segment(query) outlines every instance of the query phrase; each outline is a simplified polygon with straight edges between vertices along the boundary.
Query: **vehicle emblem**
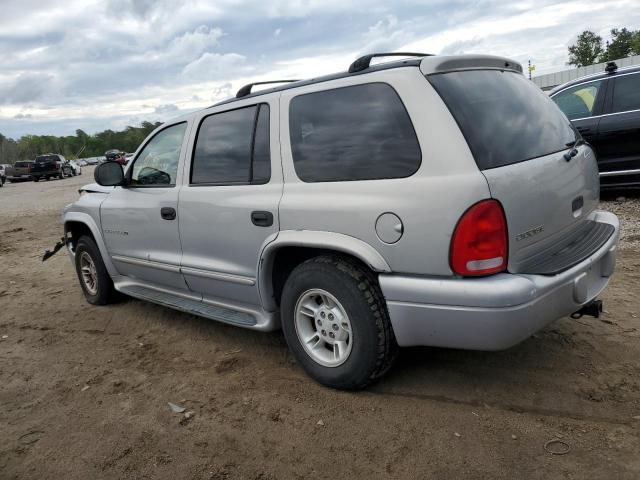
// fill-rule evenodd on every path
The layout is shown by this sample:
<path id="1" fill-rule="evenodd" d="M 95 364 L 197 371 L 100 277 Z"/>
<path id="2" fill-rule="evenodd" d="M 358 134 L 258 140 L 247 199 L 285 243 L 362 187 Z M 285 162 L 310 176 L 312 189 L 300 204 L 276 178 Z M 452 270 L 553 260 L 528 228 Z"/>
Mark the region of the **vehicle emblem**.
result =
<path id="1" fill-rule="evenodd" d="M 518 234 L 515 238 L 516 242 L 532 237 L 542 232 L 544 229 L 542 225 L 539 226 L 525 232 Z"/>
<path id="2" fill-rule="evenodd" d="M 111 234 L 124 236 L 128 236 L 130 232 L 115 230 L 106 229 L 103 231 L 107 234 Z"/>

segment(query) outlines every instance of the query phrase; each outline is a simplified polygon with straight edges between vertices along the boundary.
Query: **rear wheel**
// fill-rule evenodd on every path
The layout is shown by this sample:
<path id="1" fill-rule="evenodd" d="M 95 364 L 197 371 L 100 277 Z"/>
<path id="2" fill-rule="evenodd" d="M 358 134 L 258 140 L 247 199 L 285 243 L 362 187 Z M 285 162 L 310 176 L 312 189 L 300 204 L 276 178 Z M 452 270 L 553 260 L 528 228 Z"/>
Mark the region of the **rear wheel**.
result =
<path id="1" fill-rule="evenodd" d="M 89 303 L 97 305 L 103 305 L 115 302 L 119 296 L 114 287 L 113 282 L 107 271 L 98 248 L 93 239 L 88 236 L 82 236 L 77 243 L 75 254 L 75 264 L 78 277 L 86 299 Z"/>
<path id="2" fill-rule="evenodd" d="M 283 290 L 281 305 L 283 331 L 290 349 L 305 371 L 313 378 L 324 385 L 341 389 L 362 389 L 389 370 L 396 355 L 397 347 L 384 300 L 374 274 L 351 259 L 334 256 L 321 256 L 309 260 L 296 267 L 287 280 Z"/>

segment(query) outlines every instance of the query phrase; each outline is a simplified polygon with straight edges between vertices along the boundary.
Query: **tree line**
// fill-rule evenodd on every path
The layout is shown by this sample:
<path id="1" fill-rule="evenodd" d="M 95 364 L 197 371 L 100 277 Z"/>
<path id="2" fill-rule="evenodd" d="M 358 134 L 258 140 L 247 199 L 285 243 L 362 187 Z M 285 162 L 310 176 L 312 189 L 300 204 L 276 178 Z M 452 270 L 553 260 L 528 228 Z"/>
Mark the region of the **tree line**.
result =
<path id="1" fill-rule="evenodd" d="M 585 30 L 578 36 L 575 44 L 568 47 L 569 57 L 568 65 L 574 65 L 578 67 L 587 66 L 597 63 L 601 63 L 634 55 L 640 55 L 640 30 L 629 30 L 626 28 L 619 29 L 615 28 L 610 30 L 611 36 L 611 40 L 604 43 L 602 37 L 591 31 Z"/>
<path id="2" fill-rule="evenodd" d="M 20 160 L 33 160 L 37 154 L 54 153 L 61 154 L 69 159 L 83 158 L 101 156 L 109 149 L 119 149 L 126 152 L 133 152 L 152 131 L 159 126 L 162 122 L 144 122 L 138 127 L 129 126 L 120 131 L 107 130 L 90 135 L 80 129 L 76 130 L 76 134 L 69 136 L 39 135 L 25 135 L 17 140 L 6 137 L 0 133 L 0 164 L 12 164 Z"/>

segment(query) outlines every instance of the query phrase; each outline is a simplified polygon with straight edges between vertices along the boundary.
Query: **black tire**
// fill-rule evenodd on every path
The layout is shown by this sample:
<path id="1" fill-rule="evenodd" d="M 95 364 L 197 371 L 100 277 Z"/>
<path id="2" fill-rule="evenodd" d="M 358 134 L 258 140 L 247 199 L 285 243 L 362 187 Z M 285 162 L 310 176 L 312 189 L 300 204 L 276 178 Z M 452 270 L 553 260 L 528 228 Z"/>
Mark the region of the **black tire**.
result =
<path id="1" fill-rule="evenodd" d="M 40 178 L 39 177 L 35 177 L 34 175 L 33 180 L 34 182 L 38 182 Z"/>
<path id="2" fill-rule="evenodd" d="M 282 326 L 285 338 L 290 349 L 307 374 L 323 385 L 338 389 L 351 390 L 364 388 L 381 376 L 390 368 L 397 354 L 398 347 L 394 336 L 385 302 L 376 279 L 373 273 L 355 261 L 347 257 L 328 255 L 309 259 L 295 268 L 287 279 L 282 293 L 281 304 Z M 301 296 L 312 289 L 321 289 L 333 295 L 341 304 L 348 316 L 351 324 L 352 342 L 350 354 L 342 364 L 332 367 L 324 366 L 312 358 L 305 350 L 296 332 L 295 319 L 296 304 Z"/>
<path id="3" fill-rule="evenodd" d="M 96 244 L 92 238 L 88 236 L 82 236 L 77 243 L 75 251 L 75 266 L 79 281 L 86 299 L 90 303 L 96 305 L 104 305 L 116 302 L 120 296 L 114 287 L 113 282 L 107 271 L 98 248 Z M 96 292 L 92 293 L 88 288 L 83 279 L 81 268 L 81 259 L 84 254 L 88 254 L 95 266 L 96 272 L 97 285 Z"/>

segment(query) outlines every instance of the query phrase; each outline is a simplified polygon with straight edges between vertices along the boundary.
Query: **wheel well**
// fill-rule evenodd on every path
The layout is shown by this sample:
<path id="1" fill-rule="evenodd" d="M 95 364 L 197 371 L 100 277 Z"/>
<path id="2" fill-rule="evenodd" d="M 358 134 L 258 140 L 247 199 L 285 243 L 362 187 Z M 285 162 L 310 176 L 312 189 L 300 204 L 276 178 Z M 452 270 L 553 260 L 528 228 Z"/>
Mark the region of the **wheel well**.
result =
<path id="1" fill-rule="evenodd" d="M 271 274 L 272 290 L 274 299 L 277 305 L 280 306 L 282 291 L 287 279 L 291 273 L 298 265 L 311 258 L 323 255 L 331 255 L 350 259 L 364 268 L 371 270 L 370 266 L 367 265 L 358 258 L 347 253 L 335 250 L 309 247 L 290 246 L 280 248 L 275 252 L 272 264 L 273 265 Z"/>
<path id="2" fill-rule="evenodd" d="M 65 223 L 65 235 L 69 241 L 70 240 L 74 250 L 78 241 L 82 236 L 88 236 L 95 241 L 95 239 L 91 230 L 85 223 L 74 221 L 70 221 Z"/>

